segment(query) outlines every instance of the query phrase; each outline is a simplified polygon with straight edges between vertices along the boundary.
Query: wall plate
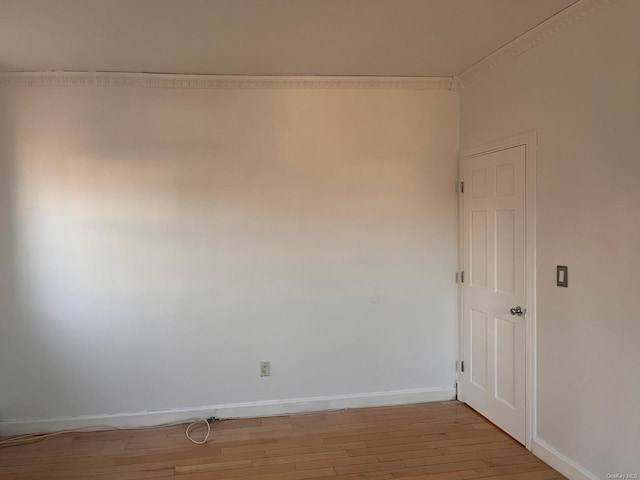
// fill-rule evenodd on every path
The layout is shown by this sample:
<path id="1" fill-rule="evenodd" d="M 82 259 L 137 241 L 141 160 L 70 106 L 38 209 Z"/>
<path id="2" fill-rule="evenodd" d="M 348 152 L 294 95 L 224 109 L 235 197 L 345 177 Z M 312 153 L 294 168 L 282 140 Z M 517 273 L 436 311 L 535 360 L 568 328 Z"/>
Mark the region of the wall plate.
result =
<path id="1" fill-rule="evenodd" d="M 556 268 L 556 282 L 557 286 L 562 287 L 568 287 L 568 267 L 566 266 L 562 266 L 558 265 Z"/>

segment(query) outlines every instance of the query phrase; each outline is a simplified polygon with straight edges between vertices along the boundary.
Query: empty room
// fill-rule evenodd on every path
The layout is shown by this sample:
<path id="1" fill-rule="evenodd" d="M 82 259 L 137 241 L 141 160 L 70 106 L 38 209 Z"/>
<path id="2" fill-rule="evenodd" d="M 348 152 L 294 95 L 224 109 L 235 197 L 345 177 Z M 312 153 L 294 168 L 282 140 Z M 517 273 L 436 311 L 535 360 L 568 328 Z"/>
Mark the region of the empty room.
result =
<path id="1" fill-rule="evenodd" d="M 577 480 L 640 479 L 640 9 L 640 0 L 0 0 L 0 478 L 4 480 L 85 479 L 419 480 Z"/>

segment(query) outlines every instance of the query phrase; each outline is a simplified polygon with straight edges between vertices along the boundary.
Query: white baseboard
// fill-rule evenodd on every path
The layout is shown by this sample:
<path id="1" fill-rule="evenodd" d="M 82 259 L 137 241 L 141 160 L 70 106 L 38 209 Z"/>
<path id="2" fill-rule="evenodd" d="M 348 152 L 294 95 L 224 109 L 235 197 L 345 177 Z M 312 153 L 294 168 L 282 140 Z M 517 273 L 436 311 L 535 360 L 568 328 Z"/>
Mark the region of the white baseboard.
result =
<path id="1" fill-rule="evenodd" d="M 536 437 L 532 443 L 532 453 L 556 470 L 571 480 L 601 480 L 597 476 L 587 470 L 574 461 L 564 455 L 554 447 L 550 445 L 540 438 Z"/>
<path id="2" fill-rule="evenodd" d="M 20 419 L 0 421 L 0 436 L 14 436 L 32 433 L 40 433 L 82 429 L 86 430 L 110 428 L 128 428 L 147 427 L 191 420 L 189 419 L 216 417 L 221 419 L 272 416 L 300 413 L 355 408 L 401 405 L 428 402 L 454 400 L 456 393 L 454 388 L 428 388 L 334 396 L 290 399 L 207 406 L 181 409 L 104 415 L 92 415 L 73 417 L 61 417 L 46 419 Z"/>

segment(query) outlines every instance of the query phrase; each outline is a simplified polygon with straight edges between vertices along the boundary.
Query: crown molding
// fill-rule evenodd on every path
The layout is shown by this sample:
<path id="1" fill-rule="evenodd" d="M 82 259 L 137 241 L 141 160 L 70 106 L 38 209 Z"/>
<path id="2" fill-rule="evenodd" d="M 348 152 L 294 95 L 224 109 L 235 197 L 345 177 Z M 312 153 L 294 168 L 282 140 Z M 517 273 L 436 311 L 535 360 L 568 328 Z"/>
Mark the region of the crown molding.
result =
<path id="1" fill-rule="evenodd" d="M 376 90 L 459 90 L 459 84 L 456 77 L 399 77 L 347 76 L 238 76 L 129 73 L 88 72 L 9 72 L 0 74 L 0 87 L 125 87 L 175 89 L 322 89 L 345 90 L 357 89 Z"/>
<path id="2" fill-rule="evenodd" d="M 573 4 L 497 50 L 466 70 L 458 76 L 462 87 L 467 86 L 475 80 L 484 76 L 505 62 L 534 48 L 567 27 L 579 22 L 589 15 L 607 8 L 623 0 L 580 0 Z"/>

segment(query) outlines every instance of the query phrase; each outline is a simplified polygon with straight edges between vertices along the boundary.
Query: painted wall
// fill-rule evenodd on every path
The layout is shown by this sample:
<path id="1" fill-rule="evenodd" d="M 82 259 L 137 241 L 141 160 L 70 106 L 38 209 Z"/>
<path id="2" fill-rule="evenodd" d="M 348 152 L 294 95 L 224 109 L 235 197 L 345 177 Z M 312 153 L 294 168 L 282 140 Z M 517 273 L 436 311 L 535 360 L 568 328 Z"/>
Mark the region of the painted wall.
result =
<path id="1" fill-rule="evenodd" d="M 599 478 L 606 478 L 606 473 L 640 473 L 638 450 L 640 443 L 640 350 L 638 346 L 640 337 L 638 273 L 640 266 L 640 187 L 640 137 L 638 133 L 640 62 L 637 47 L 640 43 L 640 1 L 623 1 L 557 33 L 543 44 L 505 64 L 467 87 L 462 94 L 461 150 L 529 130 L 539 129 L 537 186 L 538 356 L 537 375 L 538 437 Z M 555 287 L 555 268 L 557 264 L 569 266 L 569 288 Z"/>
<path id="2" fill-rule="evenodd" d="M 0 414 L 3 420 L 119 413 L 281 399 L 435 388 L 453 389 L 456 345 L 456 204 L 455 191 L 459 103 L 458 93 L 442 91 L 343 90 L 200 90 L 70 87 L 1 88 L 2 111 L 1 212 L 3 276 L 0 347 Z M 271 360 L 272 377 L 259 378 L 259 360 Z"/>

